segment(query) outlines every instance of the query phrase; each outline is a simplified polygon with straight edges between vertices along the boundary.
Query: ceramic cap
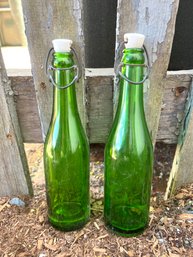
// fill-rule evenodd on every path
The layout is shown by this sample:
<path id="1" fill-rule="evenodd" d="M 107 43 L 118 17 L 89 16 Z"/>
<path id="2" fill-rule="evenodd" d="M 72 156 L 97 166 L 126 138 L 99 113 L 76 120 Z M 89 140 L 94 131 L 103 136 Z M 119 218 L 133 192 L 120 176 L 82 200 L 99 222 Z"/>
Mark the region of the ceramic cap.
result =
<path id="1" fill-rule="evenodd" d="M 126 42 L 125 45 L 126 48 L 142 48 L 143 44 L 144 44 L 145 36 L 143 34 L 135 33 L 128 33 L 124 34 L 124 41 Z"/>
<path id="2" fill-rule="evenodd" d="M 73 42 L 72 40 L 68 39 L 55 39 L 53 40 L 52 41 L 52 42 L 54 49 L 55 52 L 70 52 L 71 50 L 71 46 Z"/>

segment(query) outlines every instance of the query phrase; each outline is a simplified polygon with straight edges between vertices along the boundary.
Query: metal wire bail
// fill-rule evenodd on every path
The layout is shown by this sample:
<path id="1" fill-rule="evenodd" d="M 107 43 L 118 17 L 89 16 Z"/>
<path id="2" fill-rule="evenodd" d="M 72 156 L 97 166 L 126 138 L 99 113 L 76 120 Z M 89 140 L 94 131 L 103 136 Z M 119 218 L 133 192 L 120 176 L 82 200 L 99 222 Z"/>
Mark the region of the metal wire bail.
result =
<path id="1" fill-rule="evenodd" d="M 52 52 L 54 52 L 54 48 L 53 47 L 48 51 L 48 55 L 47 55 L 45 67 L 46 67 L 46 74 L 49 79 L 49 80 L 53 86 L 57 87 L 59 89 L 65 89 L 69 87 L 74 83 L 77 81 L 78 82 L 82 75 L 82 72 L 79 60 L 76 52 L 74 48 L 72 46 L 71 49 L 76 59 L 77 65 L 74 65 L 70 67 L 66 68 L 56 68 L 51 65 L 52 64 L 47 64 L 49 63 L 49 59 Z M 70 70 L 73 69 L 76 71 L 76 74 L 71 82 L 66 85 L 61 86 L 55 83 L 55 82 L 52 75 L 51 71 L 60 70 L 66 71 L 64 70 Z"/>
<path id="2" fill-rule="evenodd" d="M 127 81 L 128 83 L 133 84 L 142 84 L 144 83 L 146 79 L 148 79 L 150 71 L 150 62 L 148 53 L 146 48 L 144 44 L 143 47 L 143 48 L 147 58 L 147 64 L 125 64 L 121 62 L 120 61 L 120 51 L 123 46 L 126 42 L 122 41 L 118 46 L 116 51 L 115 58 L 115 75 L 116 83 L 118 83 L 120 79 L 120 77 Z M 130 66 L 132 67 L 137 66 L 142 66 L 146 68 L 146 73 L 144 77 L 141 81 L 138 82 L 132 81 L 126 77 L 126 76 L 122 74 L 121 69 L 124 66 Z M 119 65 L 118 63 L 119 61 Z"/>

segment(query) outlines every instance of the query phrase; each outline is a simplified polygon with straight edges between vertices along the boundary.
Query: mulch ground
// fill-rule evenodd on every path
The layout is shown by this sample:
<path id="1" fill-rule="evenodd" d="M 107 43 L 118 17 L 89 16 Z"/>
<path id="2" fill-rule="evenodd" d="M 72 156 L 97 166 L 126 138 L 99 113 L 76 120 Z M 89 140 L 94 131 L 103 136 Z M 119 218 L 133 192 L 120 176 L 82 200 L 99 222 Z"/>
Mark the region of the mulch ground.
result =
<path id="1" fill-rule="evenodd" d="M 94 147 L 91 152 L 91 216 L 90 220 L 83 229 L 72 232 L 62 232 L 55 229 L 47 222 L 47 209 L 45 195 L 45 189 L 43 173 L 42 157 L 42 146 L 26 146 L 29 163 L 34 189 L 34 198 L 19 196 L 25 203 L 25 207 L 12 206 L 9 203 L 10 198 L 4 197 L 0 199 L 0 256 L 5 257 L 11 256 L 22 257 L 32 256 L 36 257 L 64 257 L 68 256 L 87 257 L 100 257 L 106 256 L 113 257 L 158 256 L 163 257 L 168 256 L 172 257 L 185 256 L 189 257 L 193 256 L 193 184 L 188 185 L 178 191 L 174 197 L 167 201 L 163 200 L 166 181 L 165 177 L 171 165 L 172 155 L 175 149 L 162 149 L 162 146 L 156 150 L 155 170 L 151 202 L 149 226 L 143 234 L 139 236 L 131 238 L 126 238 L 115 235 L 105 228 L 103 220 L 103 171 L 104 167 L 102 154 L 103 150 L 102 146 L 97 149 Z M 164 178 L 164 183 L 157 180 Z M 162 155 L 166 152 L 166 158 Z M 170 154 L 170 159 L 167 155 Z"/>

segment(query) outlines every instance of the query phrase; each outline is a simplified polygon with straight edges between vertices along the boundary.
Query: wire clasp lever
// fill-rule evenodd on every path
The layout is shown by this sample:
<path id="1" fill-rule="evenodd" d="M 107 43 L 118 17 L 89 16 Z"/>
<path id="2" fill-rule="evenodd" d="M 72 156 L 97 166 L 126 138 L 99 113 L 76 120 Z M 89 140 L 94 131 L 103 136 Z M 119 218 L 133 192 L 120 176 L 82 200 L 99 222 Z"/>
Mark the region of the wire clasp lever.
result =
<path id="1" fill-rule="evenodd" d="M 47 64 L 49 63 L 49 59 L 52 52 L 54 52 L 54 48 L 52 46 L 49 51 L 46 60 L 46 66 L 45 64 L 46 70 L 46 74 L 49 79 L 52 85 L 59 89 L 65 89 L 69 87 L 74 83 L 77 81 L 78 82 L 82 75 L 80 64 L 77 54 L 74 48 L 71 47 L 71 49 L 76 59 L 77 65 L 76 64 L 70 67 L 66 68 L 56 68 L 51 65 L 52 64 Z M 56 83 L 55 82 L 53 78 L 53 71 L 57 70 L 62 71 L 72 70 L 73 68 L 76 72 L 76 74 L 71 82 L 66 85 L 59 85 Z"/>
<path id="2" fill-rule="evenodd" d="M 120 78 L 120 77 L 127 81 L 128 83 L 133 84 L 142 84 L 144 83 L 146 79 L 148 79 L 150 71 L 150 62 L 148 53 L 146 48 L 144 44 L 143 47 L 143 48 L 147 58 L 147 64 L 126 64 L 121 62 L 117 65 L 118 60 L 119 62 L 119 54 L 121 49 L 125 43 L 128 43 L 124 41 L 122 42 L 121 42 L 117 48 L 115 58 L 115 78 L 117 83 L 119 82 Z M 121 68 L 124 66 L 129 66 L 133 67 L 142 66 L 146 68 L 146 73 L 144 77 L 141 81 L 138 82 L 132 81 L 121 72 Z"/>

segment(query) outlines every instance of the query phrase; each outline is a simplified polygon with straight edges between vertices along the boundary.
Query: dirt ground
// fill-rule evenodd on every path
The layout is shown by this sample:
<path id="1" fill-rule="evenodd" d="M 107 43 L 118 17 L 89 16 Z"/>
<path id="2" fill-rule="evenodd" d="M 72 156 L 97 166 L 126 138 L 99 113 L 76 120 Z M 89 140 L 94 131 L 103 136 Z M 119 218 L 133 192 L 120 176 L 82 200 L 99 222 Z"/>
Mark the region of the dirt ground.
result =
<path id="1" fill-rule="evenodd" d="M 91 145 L 91 162 L 90 166 L 91 176 L 91 216 L 90 220 L 83 229 L 72 232 L 62 232 L 55 229 L 47 222 L 47 209 L 45 195 L 45 189 L 42 156 L 42 145 L 34 144 L 36 145 L 26 145 L 26 149 L 34 190 L 34 197 L 32 198 L 21 196 L 17 196 L 25 202 L 25 207 L 12 206 L 9 202 L 10 198 L 4 197 L 0 199 L 0 256 L 3 257 L 13 256 L 18 257 L 64 257 L 68 256 L 77 257 L 101 257 L 105 256 L 114 257 L 127 257 L 144 256 L 149 257 L 153 256 L 160 257 L 164 257 L 168 256 L 172 257 L 185 256 L 189 257 L 193 256 L 193 184 L 188 185 L 180 189 L 172 199 L 164 202 L 163 197 L 174 153 L 176 147 L 161 144 L 157 144 L 155 152 L 155 158 L 153 188 L 151 202 L 149 227 L 142 235 L 131 238 L 125 238 L 117 236 L 106 230 L 103 220 L 103 170 L 104 166 L 103 161 L 103 145 Z"/>

